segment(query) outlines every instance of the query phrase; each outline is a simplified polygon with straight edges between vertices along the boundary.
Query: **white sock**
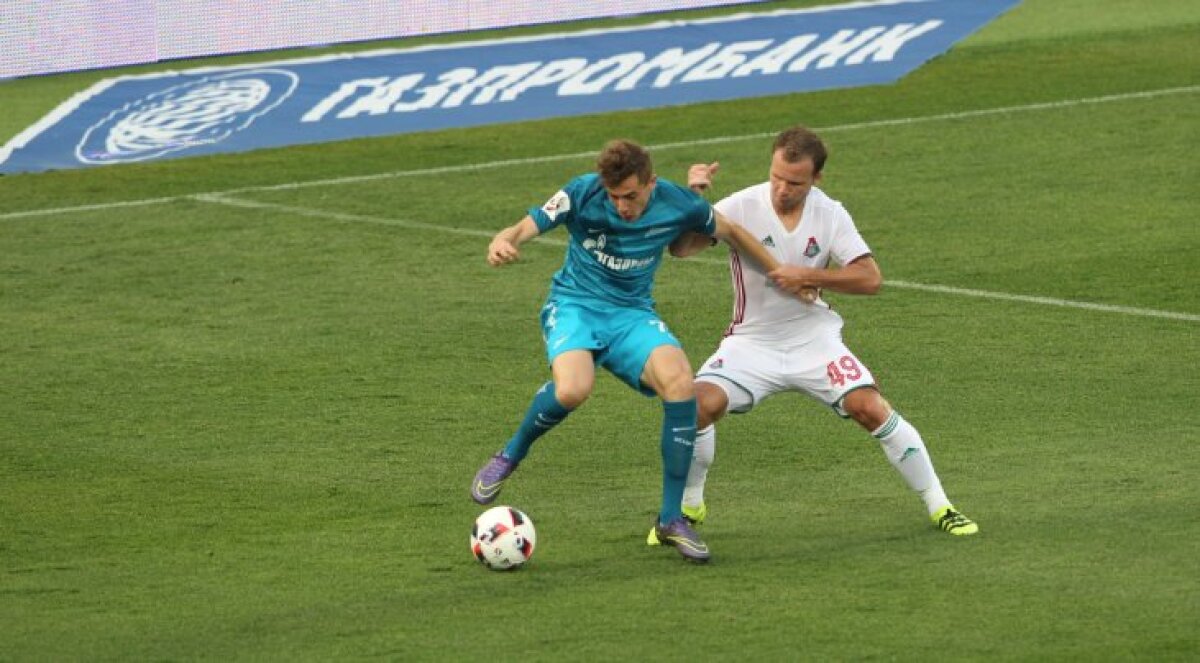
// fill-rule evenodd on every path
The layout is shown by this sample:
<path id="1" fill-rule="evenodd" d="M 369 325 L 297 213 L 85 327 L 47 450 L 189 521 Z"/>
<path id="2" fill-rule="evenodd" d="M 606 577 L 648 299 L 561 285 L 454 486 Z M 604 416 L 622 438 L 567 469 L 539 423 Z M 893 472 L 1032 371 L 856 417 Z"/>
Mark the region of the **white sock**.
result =
<path id="1" fill-rule="evenodd" d="M 950 504 L 937 476 L 925 445 L 918 431 L 894 410 L 884 424 L 871 433 L 879 442 L 886 457 L 891 464 L 902 476 L 910 488 L 919 494 L 925 503 L 930 515 Z"/>
<path id="2" fill-rule="evenodd" d="M 715 454 L 715 425 L 711 425 L 697 432 L 694 445 L 694 451 L 683 494 L 682 505 L 691 508 L 699 507 L 704 501 L 704 489 L 708 470 L 713 461 Z"/>

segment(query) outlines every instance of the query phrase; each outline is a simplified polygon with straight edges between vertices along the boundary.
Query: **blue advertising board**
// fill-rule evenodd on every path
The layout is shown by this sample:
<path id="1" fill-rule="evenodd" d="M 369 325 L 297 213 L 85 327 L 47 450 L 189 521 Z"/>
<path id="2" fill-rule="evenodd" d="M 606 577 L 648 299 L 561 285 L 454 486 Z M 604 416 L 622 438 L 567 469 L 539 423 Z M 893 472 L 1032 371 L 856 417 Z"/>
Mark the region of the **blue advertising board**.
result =
<path id="1" fill-rule="evenodd" d="M 890 0 L 811 9 L 739 14 L 704 20 L 659 22 L 635 27 L 365 52 L 251 65 L 171 71 L 106 79 L 73 97 L 0 149 L 0 174 L 134 162 L 412 132 L 893 82 L 1020 2 L 1016 0 Z"/>

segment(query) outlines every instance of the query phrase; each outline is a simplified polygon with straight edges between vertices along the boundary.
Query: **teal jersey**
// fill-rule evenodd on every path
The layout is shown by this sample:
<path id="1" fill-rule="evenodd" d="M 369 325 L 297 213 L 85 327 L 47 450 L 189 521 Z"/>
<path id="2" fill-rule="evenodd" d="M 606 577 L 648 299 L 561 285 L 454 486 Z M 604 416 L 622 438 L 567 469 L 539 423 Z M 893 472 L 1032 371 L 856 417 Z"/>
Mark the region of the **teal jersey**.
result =
<path id="1" fill-rule="evenodd" d="M 597 174 L 587 174 L 575 178 L 541 207 L 530 208 L 529 213 L 542 233 L 564 224 L 570 235 L 563 267 L 553 276 L 550 297 L 626 307 L 652 308 L 654 304 L 651 294 L 655 275 L 662 261 L 663 250 L 682 233 L 692 231 L 711 236 L 716 230 L 715 216 L 710 204 L 691 190 L 661 178 L 657 180 L 646 208 L 636 221 L 626 221 L 619 216 Z"/>

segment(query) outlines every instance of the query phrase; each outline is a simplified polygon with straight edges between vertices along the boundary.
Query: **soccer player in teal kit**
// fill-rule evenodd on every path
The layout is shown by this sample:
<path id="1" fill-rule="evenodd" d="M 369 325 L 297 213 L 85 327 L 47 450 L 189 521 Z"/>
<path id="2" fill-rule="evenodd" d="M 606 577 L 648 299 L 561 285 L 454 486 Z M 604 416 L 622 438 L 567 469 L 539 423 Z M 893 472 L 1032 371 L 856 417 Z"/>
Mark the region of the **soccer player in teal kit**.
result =
<path id="1" fill-rule="evenodd" d="M 517 260 L 520 245 L 558 226 L 566 226 L 570 237 L 564 264 L 555 275 L 540 319 L 553 379 L 538 390 L 514 436 L 477 473 L 471 485 L 471 497 L 480 504 L 493 503 L 505 481 L 525 457 L 533 442 L 558 424 L 587 399 L 593 388 L 596 364 L 602 366 L 631 387 L 648 396 L 657 395 L 663 402 L 664 415 L 660 438 L 663 466 L 662 504 L 655 529 L 661 541 L 674 546 L 688 561 L 706 562 L 710 551 L 681 514 L 681 499 L 693 452 L 697 411 L 691 366 L 679 343 L 655 311 L 651 292 L 664 248 L 684 232 L 693 232 L 724 240 L 771 272 L 780 265 L 746 230 L 728 221 L 695 192 L 655 176 L 649 154 L 636 143 L 617 139 L 605 145 L 597 161 L 597 172 L 576 177 L 540 208 L 532 208 L 522 220 L 500 231 L 489 245 L 487 259 L 495 267 Z"/>

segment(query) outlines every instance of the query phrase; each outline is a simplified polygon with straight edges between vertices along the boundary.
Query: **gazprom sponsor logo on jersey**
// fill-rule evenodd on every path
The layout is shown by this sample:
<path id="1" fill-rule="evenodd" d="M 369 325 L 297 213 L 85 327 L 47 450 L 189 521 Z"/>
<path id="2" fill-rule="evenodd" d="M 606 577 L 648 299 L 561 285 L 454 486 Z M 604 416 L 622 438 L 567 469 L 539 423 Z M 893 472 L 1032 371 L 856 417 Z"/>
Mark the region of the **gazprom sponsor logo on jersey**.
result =
<path id="1" fill-rule="evenodd" d="M 87 129 L 76 149 L 76 156 L 82 164 L 96 164 L 130 162 L 156 158 L 177 151 L 220 142 L 237 132 L 249 128 L 255 120 L 274 109 L 295 91 L 299 78 L 289 71 L 267 69 L 203 77 L 176 85 L 124 104 Z"/>
<path id="2" fill-rule="evenodd" d="M 632 269 L 640 269 L 653 264 L 658 260 L 658 256 L 653 256 L 641 258 L 624 257 L 620 257 L 598 250 L 593 250 L 592 254 L 601 265 L 615 271 L 624 271 Z"/>
<path id="3" fill-rule="evenodd" d="M 661 22 L 636 27 L 345 54 L 260 65 L 171 72 L 108 79 L 77 95 L 0 149 L 0 172 L 32 171 L 185 156 L 512 121 L 891 82 L 937 55 L 1020 0 L 884 0 L 821 8 L 738 15 L 684 22 Z"/>
<path id="4" fill-rule="evenodd" d="M 632 269 L 640 269 L 653 264 L 660 257 L 655 255 L 639 258 L 614 256 L 604 250 L 607 244 L 606 234 L 601 233 L 596 238 L 588 237 L 583 239 L 581 243 L 582 248 L 591 254 L 599 264 L 615 271 L 626 271 Z"/>

